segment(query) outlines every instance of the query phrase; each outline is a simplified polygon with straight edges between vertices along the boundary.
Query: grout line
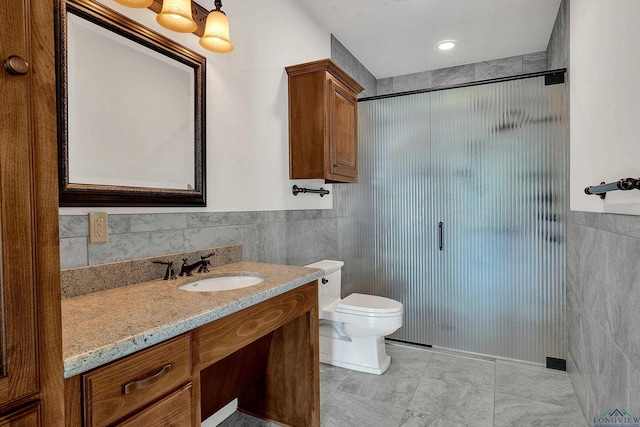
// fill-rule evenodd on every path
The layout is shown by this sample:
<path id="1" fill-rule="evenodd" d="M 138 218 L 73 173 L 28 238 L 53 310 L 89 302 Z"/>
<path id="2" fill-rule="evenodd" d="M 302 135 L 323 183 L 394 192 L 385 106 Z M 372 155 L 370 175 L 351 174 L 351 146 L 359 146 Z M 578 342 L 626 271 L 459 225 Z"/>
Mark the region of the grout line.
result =
<path id="1" fill-rule="evenodd" d="M 496 418 L 496 397 L 497 377 L 497 363 L 495 363 L 494 368 L 494 380 L 493 401 L 493 406 L 492 421 L 492 425 L 495 426 Z"/>

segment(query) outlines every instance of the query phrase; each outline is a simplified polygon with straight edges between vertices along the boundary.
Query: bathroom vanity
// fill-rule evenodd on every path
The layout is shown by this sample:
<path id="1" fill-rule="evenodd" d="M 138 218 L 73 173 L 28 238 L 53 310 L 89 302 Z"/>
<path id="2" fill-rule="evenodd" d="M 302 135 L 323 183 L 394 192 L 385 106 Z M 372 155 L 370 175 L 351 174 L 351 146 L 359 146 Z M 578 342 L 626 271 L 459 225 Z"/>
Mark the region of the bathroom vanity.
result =
<path id="1" fill-rule="evenodd" d="M 65 394 L 67 426 L 146 425 L 200 426 L 200 422 L 237 397 L 240 410 L 283 425 L 302 426 L 320 426 L 317 281 L 323 271 L 308 268 L 245 262 L 238 262 L 213 268 L 210 272 L 166 281 L 156 280 L 62 300 Z M 187 292 L 178 287 L 206 277 L 249 273 L 264 278 L 263 283 L 240 289 L 215 292 Z"/>

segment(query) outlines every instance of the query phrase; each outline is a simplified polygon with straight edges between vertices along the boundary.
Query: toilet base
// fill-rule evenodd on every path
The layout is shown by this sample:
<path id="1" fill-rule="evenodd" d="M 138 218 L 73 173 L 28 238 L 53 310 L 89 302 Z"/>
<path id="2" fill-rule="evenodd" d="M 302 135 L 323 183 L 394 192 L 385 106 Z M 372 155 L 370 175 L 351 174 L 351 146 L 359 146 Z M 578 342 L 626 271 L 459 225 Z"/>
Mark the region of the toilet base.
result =
<path id="1" fill-rule="evenodd" d="M 367 373 L 380 375 L 386 371 L 390 365 L 391 361 L 391 357 L 386 354 L 384 336 L 351 337 L 347 338 L 333 336 L 331 333 L 326 334 L 321 327 L 320 336 L 320 362 L 331 365 Z"/>

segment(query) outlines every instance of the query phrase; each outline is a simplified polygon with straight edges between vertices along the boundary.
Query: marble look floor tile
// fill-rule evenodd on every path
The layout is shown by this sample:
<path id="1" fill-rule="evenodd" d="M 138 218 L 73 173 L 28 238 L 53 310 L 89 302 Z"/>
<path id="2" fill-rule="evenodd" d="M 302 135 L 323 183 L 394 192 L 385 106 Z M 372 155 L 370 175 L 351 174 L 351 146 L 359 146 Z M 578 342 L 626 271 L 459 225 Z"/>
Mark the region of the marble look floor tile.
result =
<path id="1" fill-rule="evenodd" d="M 386 347 L 386 351 L 389 356 L 391 356 L 391 364 L 416 363 L 428 363 L 434 353 L 430 350 L 417 348 L 396 344 L 391 344 L 387 343 Z"/>
<path id="2" fill-rule="evenodd" d="M 355 426 L 382 427 L 397 426 L 400 422 L 404 414 L 405 409 L 385 404 L 372 400 L 336 391 L 329 399 L 321 409 L 321 426 L 326 427 L 342 427 Z"/>
<path id="3" fill-rule="evenodd" d="M 338 367 L 321 363 L 320 366 L 320 398 L 321 406 L 324 405 L 331 395 L 335 392 L 345 379 L 349 376 L 352 371 Z"/>
<path id="4" fill-rule="evenodd" d="M 400 423 L 399 427 L 473 427 L 472 425 L 455 422 L 442 418 L 435 417 L 432 415 L 423 414 L 415 411 L 407 410 L 404 415 Z"/>
<path id="5" fill-rule="evenodd" d="M 544 373 L 562 375 L 568 375 L 567 371 L 553 370 L 549 369 L 544 366 L 518 362 L 514 361 L 502 360 L 496 360 L 496 365 L 511 367 L 518 369 L 526 369 Z"/>
<path id="6" fill-rule="evenodd" d="M 549 427 L 584 427 L 588 425 L 584 416 L 581 410 L 574 408 L 565 407 L 516 397 L 500 393 L 496 393 L 495 398 L 495 417 L 494 426 L 497 427 L 538 427 L 542 426 Z"/>
<path id="7" fill-rule="evenodd" d="M 229 417 L 217 426 L 220 427 L 278 427 L 278 425 L 243 413 L 239 411 L 236 411 Z"/>
<path id="8" fill-rule="evenodd" d="M 406 407 L 414 394 L 426 365 L 426 363 L 406 364 L 397 364 L 389 368 L 386 372 L 381 375 L 370 374 L 354 371 L 343 381 L 338 390 L 342 392 L 351 394 L 371 399 L 392 405 Z"/>
<path id="9" fill-rule="evenodd" d="M 495 383 L 495 362 L 486 361 L 482 360 L 464 357 L 460 357 L 447 354 L 434 354 L 427 366 L 423 376 L 463 385 L 467 385 L 486 390 L 493 391 Z"/>
<path id="10" fill-rule="evenodd" d="M 465 385 L 451 383 L 427 377 L 423 377 L 407 408 L 415 411 L 460 423 L 473 425 L 474 427 L 493 426 L 494 392 Z"/>
<path id="11" fill-rule="evenodd" d="M 529 369 L 524 369 L 514 366 L 502 364 L 496 365 L 496 377 L 495 392 L 533 400 L 534 401 L 542 402 L 579 409 L 579 405 L 569 378 L 564 372 L 541 372 Z"/>

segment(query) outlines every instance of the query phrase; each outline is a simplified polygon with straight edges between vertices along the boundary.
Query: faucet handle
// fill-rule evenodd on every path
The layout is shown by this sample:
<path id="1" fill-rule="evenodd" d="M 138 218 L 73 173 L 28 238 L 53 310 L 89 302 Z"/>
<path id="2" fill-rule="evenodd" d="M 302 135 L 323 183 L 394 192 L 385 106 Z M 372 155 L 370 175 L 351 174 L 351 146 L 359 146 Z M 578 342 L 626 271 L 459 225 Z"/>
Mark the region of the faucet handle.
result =
<path id="1" fill-rule="evenodd" d="M 201 256 L 200 266 L 198 270 L 198 273 L 209 272 L 208 265 L 211 265 L 211 262 L 207 259 L 215 255 L 215 251 L 205 256 Z"/>
<path id="2" fill-rule="evenodd" d="M 173 266 L 173 262 L 171 261 L 153 261 L 153 263 L 160 264 L 168 266 L 167 267 L 163 280 L 172 280 L 176 279 L 175 272 L 172 266 Z"/>

